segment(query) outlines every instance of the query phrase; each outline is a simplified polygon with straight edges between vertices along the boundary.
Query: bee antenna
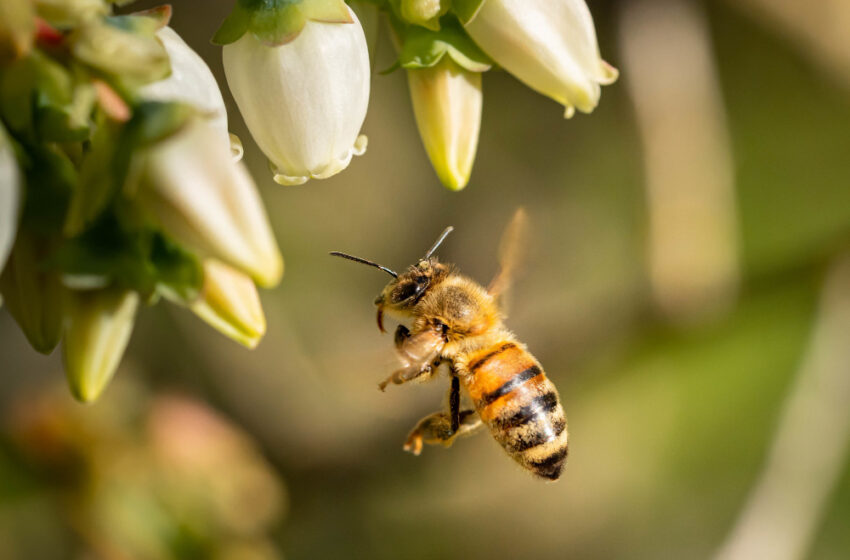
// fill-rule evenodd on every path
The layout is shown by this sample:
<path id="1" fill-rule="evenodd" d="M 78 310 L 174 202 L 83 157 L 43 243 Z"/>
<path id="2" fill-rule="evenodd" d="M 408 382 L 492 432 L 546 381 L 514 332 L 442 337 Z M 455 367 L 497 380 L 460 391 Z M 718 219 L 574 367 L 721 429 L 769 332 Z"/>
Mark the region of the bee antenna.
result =
<path id="1" fill-rule="evenodd" d="M 454 229 L 451 225 L 442 232 L 440 236 L 430 249 L 426 253 L 422 260 L 426 260 L 430 258 L 445 239 Z"/>
<path id="2" fill-rule="evenodd" d="M 330 255 L 340 257 L 357 262 L 371 266 L 375 267 L 389 274 L 395 278 L 399 275 L 394 271 L 390 269 L 372 261 L 362 258 L 340 252 L 335 251 L 330 253 Z"/>

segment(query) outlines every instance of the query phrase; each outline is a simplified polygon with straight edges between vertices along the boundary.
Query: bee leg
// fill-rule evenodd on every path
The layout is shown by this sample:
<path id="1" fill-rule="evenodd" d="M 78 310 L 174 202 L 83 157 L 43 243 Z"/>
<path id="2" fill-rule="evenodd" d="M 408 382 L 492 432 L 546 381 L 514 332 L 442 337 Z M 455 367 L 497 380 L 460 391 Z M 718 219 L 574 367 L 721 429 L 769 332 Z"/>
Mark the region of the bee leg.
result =
<path id="1" fill-rule="evenodd" d="M 415 379 L 420 379 L 424 380 L 436 371 L 441 362 L 436 360 L 435 362 L 423 365 L 417 364 L 412 364 L 396 371 L 390 376 L 379 384 L 380 391 L 384 391 L 387 385 L 391 383 L 399 385 Z"/>
<path id="2" fill-rule="evenodd" d="M 446 447 L 450 446 L 456 438 L 470 435 L 484 425 L 473 409 L 459 410 L 459 424 L 457 430 L 452 430 L 451 413 L 439 412 L 430 415 L 420 420 L 408 436 L 403 449 L 418 456 L 421 452 L 424 444 L 440 444 Z"/>

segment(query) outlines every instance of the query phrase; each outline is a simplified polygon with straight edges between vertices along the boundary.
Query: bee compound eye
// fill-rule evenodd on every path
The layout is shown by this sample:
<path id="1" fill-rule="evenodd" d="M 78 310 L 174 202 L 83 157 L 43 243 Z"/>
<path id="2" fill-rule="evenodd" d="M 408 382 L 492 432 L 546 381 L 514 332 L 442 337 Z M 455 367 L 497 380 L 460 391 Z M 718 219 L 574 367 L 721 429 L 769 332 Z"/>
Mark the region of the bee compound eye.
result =
<path id="1" fill-rule="evenodd" d="M 402 284 L 396 287 L 392 294 L 392 299 L 394 303 L 399 303 L 417 295 L 419 285 L 413 282 L 408 283 Z"/>

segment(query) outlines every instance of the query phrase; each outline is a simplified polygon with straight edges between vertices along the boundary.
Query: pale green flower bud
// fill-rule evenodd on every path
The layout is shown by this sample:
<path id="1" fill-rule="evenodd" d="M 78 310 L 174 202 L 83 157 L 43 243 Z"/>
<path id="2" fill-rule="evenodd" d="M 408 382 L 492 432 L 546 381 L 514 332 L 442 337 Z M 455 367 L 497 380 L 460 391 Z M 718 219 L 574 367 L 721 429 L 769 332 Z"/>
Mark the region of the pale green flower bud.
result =
<path id="1" fill-rule="evenodd" d="M 1 273 L 14 243 L 17 227 L 21 201 L 21 175 L 14 152 L 2 127 L 0 127 L 0 271 Z"/>
<path id="2" fill-rule="evenodd" d="M 204 282 L 200 297 L 190 305 L 190 309 L 202 319 L 226 336 L 250 348 L 256 347 L 266 330 L 265 318 L 254 282 L 248 277 L 234 269 L 213 259 L 207 259 L 204 263 Z"/>
<path id="3" fill-rule="evenodd" d="M 565 117 L 572 117 L 576 108 L 588 114 L 597 106 L 601 93 L 600 85 L 612 84 L 618 76 L 617 70 L 601 59 L 592 18 L 584 0 L 485 0 L 465 24 L 465 29 L 475 42 L 500 65 L 532 89 L 555 100 L 565 106 Z"/>
<path id="4" fill-rule="evenodd" d="M 112 289 L 84 291 L 68 290 L 66 296 L 67 322 L 64 335 L 63 354 L 66 373 L 73 396 L 83 402 L 92 402 L 98 398 L 115 373 L 131 336 L 139 300 L 137 292 Z"/>
<path id="5" fill-rule="evenodd" d="M 142 87 L 139 92 L 140 97 L 148 101 L 181 102 L 194 106 L 206 117 L 232 151 L 238 160 L 242 155 L 241 145 L 236 137 L 236 146 L 231 146 L 231 137 L 228 132 L 228 122 L 225 104 L 217 82 L 211 70 L 200 56 L 171 28 L 166 26 L 157 31 L 156 35 L 164 46 L 170 59 L 171 73 L 167 78 Z"/>
<path id="6" fill-rule="evenodd" d="M 347 7 L 352 23 L 327 23 L 308 20 L 295 39 L 281 45 L 269 46 L 262 43 L 251 33 L 246 33 L 236 41 L 223 47 L 223 62 L 228 83 L 243 117 L 254 139 L 270 161 L 276 183 L 287 185 L 301 184 L 312 178 L 327 178 L 345 169 L 353 156 L 364 153 L 368 141 L 359 132 L 366 115 L 370 85 L 369 55 L 363 29 L 352 11 Z"/>
<path id="7" fill-rule="evenodd" d="M 468 71 L 453 61 L 450 56 L 444 56 L 441 61 L 432 67 L 407 70 L 408 79 L 413 107 L 419 132 L 434 169 L 444 185 L 453 190 L 460 190 L 468 183 L 477 149 L 482 107 L 481 73 Z"/>
<path id="8" fill-rule="evenodd" d="M 170 137 L 156 144 L 145 153 L 138 199 L 166 231 L 181 243 L 205 255 L 217 258 L 249 274 L 263 287 L 275 286 L 282 276 L 283 262 L 262 203 L 253 180 L 242 163 L 232 161 L 227 147 L 219 141 L 214 130 L 205 120 L 194 118 Z"/>
<path id="9" fill-rule="evenodd" d="M 42 266 L 50 248 L 48 243 L 24 231 L 19 231 L 13 249 L 0 276 L 0 290 L 4 303 L 31 345 L 38 352 L 49 354 L 59 342 L 62 332 L 63 311 L 62 298 L 63 291 L 59 274 Z"/>
<path id="10" fill-rule="evenodd" d="M 444 0 L 400 0 L 400 15 L 407 21 L 434 30 L 439 29 L 439 18 L 447 12 L 449 7 L 449 2 Z"/>

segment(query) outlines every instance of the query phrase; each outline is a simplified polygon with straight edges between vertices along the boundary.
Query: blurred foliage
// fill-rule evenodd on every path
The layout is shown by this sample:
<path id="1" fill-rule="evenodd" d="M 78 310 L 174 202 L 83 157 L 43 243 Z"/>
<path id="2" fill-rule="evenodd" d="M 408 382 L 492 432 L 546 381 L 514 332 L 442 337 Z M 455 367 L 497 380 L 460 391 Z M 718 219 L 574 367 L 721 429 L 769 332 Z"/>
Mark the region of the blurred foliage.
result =
<path id="1" fill-rule="evenodd" d="M 266 340 L 252 353 L 221 343 L 220 336 L 198 329 L 187 312 L 145 309 L 129 349 L 125 377 L 135 377 L 152 391 L 180 387 L 213 404 L 252 435 L 291 490 L 287 521 L 274 525 L 274 539 L 289 558 L 699 558 L 710 556 L 723 541 L 759 472 L 781 404 L 809 336 L 824 266 L 847 245 L 850 222 L 850 169 L 846 164 L 850 110 L 847 90 L 821 73 L 797 47 L 731 2 L 706 2 L 731 136 L 741 234 L 743 282 L 738 306 L 712 324 L 684 329 L 665 324 L 650 303 L 645 267 L 645 212 L 640 148 L 624 87 L 610 86 L 594 115 L 561 122 L 556 104 L 534 95 L 502 72 L 485 76 L 486 100 L 476 175 L 462 194 L 439 190 L 416 134 L 402 75 L 376 76 L 365 131 L 370 135 L 370 151 L 341 175 L 306 188 L 282 189 L 272 184 L 259 151 L 246 143 L 246 159 L 257 176 L 289 268 L 281 288 L 263 296 L 269 327 Z M 445 225 L 457 227 L 440 255 L 483 282 L 495 271 L 498 234 L 517 205 L 527 206 L 534 232 L 526 273 L 515 288 L 508 323 L 541 361 L 560 390 L 571 428 L 571 457 L 561 482 L 545 485 L 521 473 L 486 434 L 414 458 L 400 451 L 405 433 L 418 418 L 441 405 L 445 383 L 378 392 L 375 384 L 394 367 L 391 339 L 376 332 L 371 302 L 385 281 L 379 273 L 328 258 L 327 250 L 347 250 L 398 268 L 414 260 Z M 69 538 L 60 503 L 43 489 L 74 473 L 60 469 L 43 478 L 9 457 L 8 443 L 0 469 L 4 518 L 14 518 L 18 539 L 38 548 Z M 0 402 L 9 411 L 14 395 L 52 375 L 56 359 L 33 356 L 5 313 L 0 318 L 0 370 L 5 387 Z M 846 469 L 816 536 L 810 558 L 836 559 L 850 556 L 850 469 Z M 218 48 L 206 43 L 226 13 L 226 6 L 186 0 L 171 22 L 210 64 L 223 85 Z M 603 52 L 616 53 L 618 2 L 592 5 Z M 394 56 L 391 44 L 380 42 L 375 67 L 388 68 Z M 64 552 L 43 548 L 29 557 L 61 557 Z M 235 118 L 230 127 L 245 140 L 250 136 Z M 95 417 L 96 408 L 83 408 L 74 414 Z"/>

